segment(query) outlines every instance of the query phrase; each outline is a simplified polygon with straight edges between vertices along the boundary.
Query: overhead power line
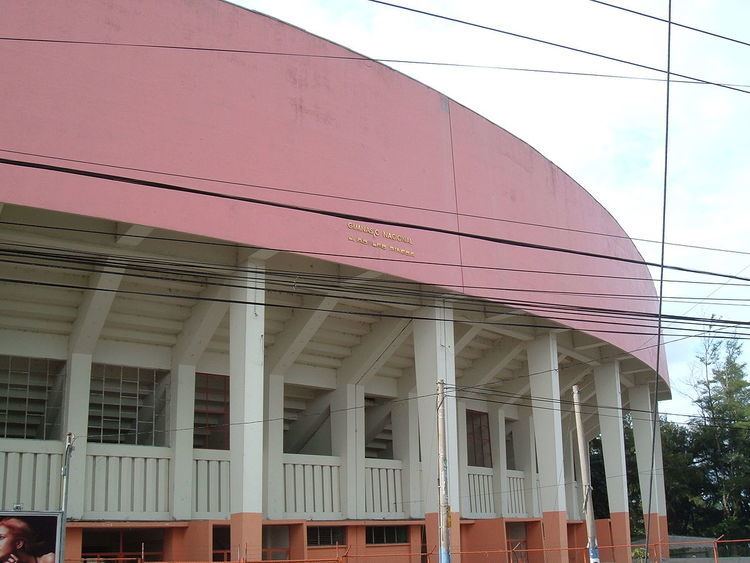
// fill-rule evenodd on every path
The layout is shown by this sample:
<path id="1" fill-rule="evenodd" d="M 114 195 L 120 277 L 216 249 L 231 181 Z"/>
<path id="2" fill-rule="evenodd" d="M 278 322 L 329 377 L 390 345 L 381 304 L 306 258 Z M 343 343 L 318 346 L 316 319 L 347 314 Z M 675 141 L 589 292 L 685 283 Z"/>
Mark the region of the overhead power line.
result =
<path id="1" fill-rule="evenodd" d="M 661 267 L 661 264 L 648 261 L 562 247 L 486 235 L 432 226 L 420 225 L 403 221 L 396 221 L 356 214 L 325 210 L 316 208 L 278 202 L 274 202 L 251 197 L 235 195 L 173 184 L 62 166 L 10 159 L 0 157 L 0 164 L 10 166 L 48 171 L 121 183 L 205 197 L 243 202 L 262 206 L 301 212 L 352 221 L 371 223 L 453 236 L 540 251 L 557 252 L 566 254 L 645 266 Z M 665 269 L 750 282 L 750 277 L 745 277 L 672 265 L 662 265 Z M 360 257 L 365 260 L 369 257 Z"/>
<path id="2" fill-rule="evenodd" d="M 175 260 L 140 259 L 124 254 L 89 253 L 81 251 L 68 251 L 56 246 L 44 246 L 15 243 L 4 246 L 0 242 L 0 255 L 4 263 L 11 264 L 37 266 L 48 268 L 64 268 L 89 273 L 91 266 L 105 268 L 126 267 L 136 272 L 154 273 L 173 276 L 179 280 L 186 275 L 199 276 L 212 284 L 217 280 L 242 280 L 239 272 L 230 275 L 226 271 L 229 266 L 202 262 L 198 264 L 187 261 Z M 566 296 L 580 298 L 601 298 L 648 302 L 658 300 L 658 296 L 633 293 L 618 293 L 553 289 L 540 289 L 491 285 L 475 285 L 465 284 L 460 286 L 441 286 L 447 288 L 485 290 L 530 294 Z M 439 292 L 422 289 L 419 293 L 406 288 L 416 282 L 406 280 L 375 279 L 367 281 L 372 291 L 376 290 L 382 295 L 416 296 L 437 295 Z M 696 297 L 676 295 L 664 295 L 663 300 L 678 303 L 705 302 L 709 301 L 716 305 L 739 306 L 750 306 L 750 298 L 730 298 Z M 309 274 L 304 272 L 289 274 L 299 278 L 318 280 L 323 288 L 332 282 L 332 275 Z M 352 290 L 365 287 L 362 282 L 354 282 Z M 472 296 L 460 296 L 463 302 L 470 300 Z M 65 264 L 77 264 L 76 268 Z"/>
<path id="3" fill-rule="evenodd" d="M 635 67 L 664 74 L 668 74 L 666 70 L 641 63 L 592 51 L 542 39 L 474 22 L 414 8 L 381 0 L 367 0 L 370 2 L 446 21 L 497 33 L 553 47 Z M 684 79 L 743 93 L 750 94 L 750 90 L 746 90 L 726 84 L 707 80 L 688 75 L 671 72 L 671 75 Z"/>
<path id="4" fill-rule="evenodd" d="M 514 268 L 450 262 L 422 261 L 417 259 L 383 258 L 373 257 L 372 260 L 386 260 L 390 262 L 407 262 L 411 264 L 427 264 L 438 266 L 462 267 L 468 269 L 558 276 L 575 278 L 579 277 L 601 279 L 615 279 L 653 282 L 653 278 L 649 277 L 603 274 L 598 273 L 549 270 L 541 270 L 526 268 Z M 135 235 L 117 234 L 125 238 L 132 237 L 147 240 L 182 243 L 193 245 L 236 248 L 236 243 L 213 240 L 201 240 L 150 234 L 141 234 Z M 50 225 L 4 220 L 0 219 L 0 225 L 5 225 L 63 232 L 85 233 L 99 235 L 114 236 L 112 231 L 55 225 Z M 750 283 L 740 283 L 683 279 L 665 279 L 664 283 L 677 284 L 702 285 L 726 287 L 750 287 Z M 278 252 L 293 252 L 313 256 L 355 258 L 361 258 L 361 255 L 323 252 L 301 248 L 297 248 L 293 250 L 277 248 L 267 248 L 267 250 Z M 482 289 L 487 287 L 482 286 L 442 284 L 442 287 L 457 289 L 466 288 Z M 226 269 L 226 264 L 212 264 L 202 260 L 199 264 L 204 269 L 209 266 L 221 269 Z M 414 282 L 407 280 L 388 280 L 388 284 L 413 284 Z M 179 263 L 190 265 L 191 263 L 183 260 Z M 379 280 L 369 280 L 377 284 Z M 33 245 L 21 245 L 20 246 L 33 247 Z M 48 246 L 47 249 L 57 248 Z M 741 271 L 734 275 L 741 275 Z"/>
<path id="5" fill-rule="evenodd" d="M 415 65 L 464 69 L 493 70 L 568 76 L 654 82 L 665 82 L 664 78 L 606 73 L 539 68 L 491 64 L 465 63 L 416 59 L 373 57 L 361 55 L 329 55 L 314 53 L 220 48 L 155 44 L 146 44 L 119 42 L 67 40 L 63 39 L 16 37 L 0 37 L 0 41 L 78 45 L 89 46 L 168 49 L 203 52 L 211 52 L 265 56 L 295 57 L 346 61 L 377 62 L 390 65 L 395 64 Z M 698 85 L 712 85 L 711 83 L 699 80 L 672 80 L 680 83 Z M 723 83 L 722 84 L 739 88 L 750 88 L 749 84 Z"/>
<path id="6" fill-rule="evenodd" d="M 745 41 L 729 36 L 716 33 L 703 29 L 679 23 L 643 12 L 600 0 L 590 0 L 593 2 L 605 6 L 617 9 L 631 14 L 636 15 L 664 23 L 670 24 L 672 26 L 688 30 L 741 45 L 746 46 L 750 46 L 750 42 Z"/>
<path id="7" fill-rule="evenodd" d="M 141 172 L 185 179 L 212 182 L 227 185 L 247 187 L 274 192 L 317 197 L 338 201 L 348 201 L 356 203 L 374 204 L 381 206 L 427 212 L 454 217 L 481 219 L 495 222 L 549 229 L 562 232 L 577 233 L 608 238 L 626 240 L 656 244 L 662 244 L 659 240 L 637 237 L 631 237 L 625 234 L 608 233 L 579 228 L 569 227 L 479 214 L 436 209 L 427 207 L 388 202 L 321 193 L 299 188 L 285 188 L 261 184 L 220 179 L 126 166 L 86 160 L 67 158 L 0 147 L 0 152 L 55 160 L 65 162 L 105 167 L 133 172 Z M 750 250 L 742 250 L 674 242 L 664 242 L 669 246 L 733 254 L 750 256 Z"/>

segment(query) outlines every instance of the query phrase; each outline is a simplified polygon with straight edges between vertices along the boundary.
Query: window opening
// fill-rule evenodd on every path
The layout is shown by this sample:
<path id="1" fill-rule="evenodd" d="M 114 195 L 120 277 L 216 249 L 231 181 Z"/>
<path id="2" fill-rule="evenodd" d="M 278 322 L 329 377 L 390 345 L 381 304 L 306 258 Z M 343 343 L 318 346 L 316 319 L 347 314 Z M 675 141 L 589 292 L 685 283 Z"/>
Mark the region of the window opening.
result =
<path id="1" fill-rule="evenodd" d="M 61 417 L 65 380 L 66 362 L 60 360 L 0 355 L 0 437 L 5 438 L 39 439 L 47 440 L 60 438 Z"/>
<path id="2" fill-rule="evenodd" d="M 492 466 L 491 446 L 488 413 L 475 411 L 467 410 L 466 415 L 467 439 L 467 462 L 469 466 L 491 468 Z"/>
<path id="3" fill-rule="evenodd" d="M 169 384 L 169 372 L 164 370 L 97 364 L 92 364 L 89 411 L 88 442 L 158 446 L 167 445 L 167 427 Z"/>
<path id="4" fill-rule="evenodd" d="M 407 526 L 366 526 L 366 544 L 387 544 L 408 543 L 408 530 Z"/>
<path id="5" fill-rule="evenodd" d="M 229 450 L 229 377 L 222 375 L 218 375 L 202 373 L 196 373 L 195 388 L 194 429 L 194 448 Z"/>

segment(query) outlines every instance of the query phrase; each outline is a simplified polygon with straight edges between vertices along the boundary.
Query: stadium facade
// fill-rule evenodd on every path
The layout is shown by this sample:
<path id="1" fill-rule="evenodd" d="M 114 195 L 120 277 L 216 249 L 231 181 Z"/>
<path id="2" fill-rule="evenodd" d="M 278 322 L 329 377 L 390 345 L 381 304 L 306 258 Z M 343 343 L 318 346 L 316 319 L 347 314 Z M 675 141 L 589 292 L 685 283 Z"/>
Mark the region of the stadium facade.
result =
<path id="1" fill-rule="evenodd" d="M 631 411 L 644 515 L 654 541 L 667 541 L 660 444 L 650 417 L 654 401 L 669 395 L 665 357 L 656 362 L 654 285 L 637 249 L 614 219 L 581 186 L 524 142 L 445 96 L 387 67 L 280 21 L 216 0 L 6 2 L 0 22 L 0 58 L 4 75 L 0 113 L 0 492 L 1 509 L 59 510 L 65 433 L 76 434 L 69 479 L 66 559 L 145 557 L 149 560 L 320 558 L 343 552 L 375 562 L 379 554 L 434 552 L 437 539 L 436 381 L 445 380 L 452 549 L 465 561 L 507 558 L 504 549 L 533 549 L 528 560 L 582 561 L 585 542 L 571 388 L 582 387 L 586 438 L 602 437 L 610 517 L 597 521 L 602 546 L 631 543 L 622 412 Z M 627 546 L 603 551 L 603 560 L 630 561 Z"/>

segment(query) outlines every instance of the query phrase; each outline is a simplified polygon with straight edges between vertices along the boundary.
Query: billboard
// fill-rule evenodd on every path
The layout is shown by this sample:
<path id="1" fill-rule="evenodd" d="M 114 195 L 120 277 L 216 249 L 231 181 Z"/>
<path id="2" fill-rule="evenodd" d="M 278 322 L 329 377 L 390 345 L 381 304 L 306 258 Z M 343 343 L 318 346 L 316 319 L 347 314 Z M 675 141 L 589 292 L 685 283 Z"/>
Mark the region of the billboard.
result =
<path id="1" fill-rule="evenodd" d="M 36 512 L 12 511 L 10 512 L 0 512 L 0 563 L 54 563 L 59 560 L 62 543 L 62 514 L 58 512 Z"/>

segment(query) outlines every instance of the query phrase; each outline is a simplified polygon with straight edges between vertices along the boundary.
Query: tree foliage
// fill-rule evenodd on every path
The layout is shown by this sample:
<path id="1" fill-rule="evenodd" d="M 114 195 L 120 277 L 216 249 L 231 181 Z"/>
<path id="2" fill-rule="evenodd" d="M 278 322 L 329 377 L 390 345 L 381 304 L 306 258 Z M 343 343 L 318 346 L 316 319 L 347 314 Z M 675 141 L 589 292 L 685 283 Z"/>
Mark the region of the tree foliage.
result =
<path id="1" fill-rule="evenodd" d="M 700 508 L 713 517 L 711 528 L 716 535 L 725 535 L 729 538 L 750 538 L 750 383 L 747 378 L 746 365 L 740 361 L 742 350 L 741 342 L 727 339 L 722 345 L 710 341 L 704 344 L 704 350 L 709 353 L 697 356 L 708 375 L 698 386 L 699 393 L 696 402 L 704 416 L 690 424 L 693 463 L 704 476 L 698 491 L 701 503 Z"/>
<path id="2" fill-rule="evenodd" d="M 734 339 L 721 341 L 708 338 L 703 341 L 697 357 L 698 367 L 695 402 L 701 413 L 688 424 L 680 424 L 661 418 L 661 435 L 667 509 L 670 533 L 680 535 L 742 539 L 750 538 L 750 384 L 747 367 L 741 360 L 742 344 Z M 631 532 L 635 538 L 643 533 L 643 521 L 632 427 L 629 417 L 625 416 L 625 440 L 628 488 L 630 502 Z M 594 507 L 596 518 L 609 517 L 601 442 L 599 437 L 590 444 L 590 454 Z"/>

